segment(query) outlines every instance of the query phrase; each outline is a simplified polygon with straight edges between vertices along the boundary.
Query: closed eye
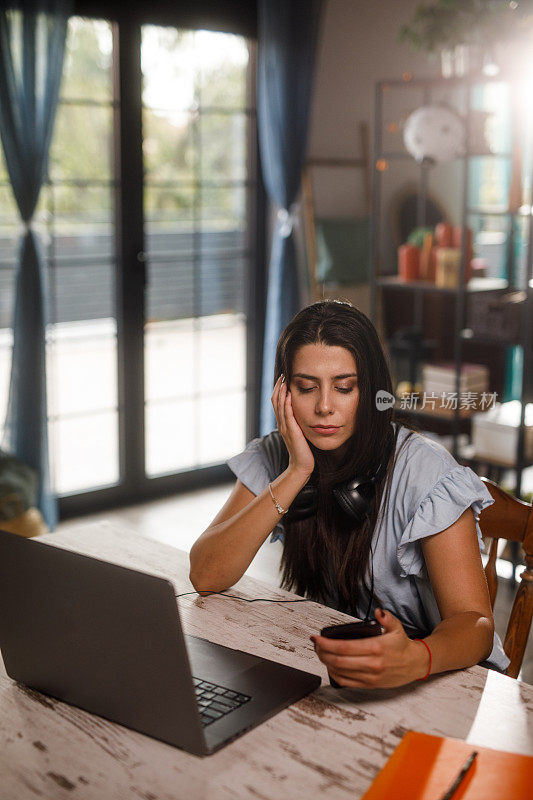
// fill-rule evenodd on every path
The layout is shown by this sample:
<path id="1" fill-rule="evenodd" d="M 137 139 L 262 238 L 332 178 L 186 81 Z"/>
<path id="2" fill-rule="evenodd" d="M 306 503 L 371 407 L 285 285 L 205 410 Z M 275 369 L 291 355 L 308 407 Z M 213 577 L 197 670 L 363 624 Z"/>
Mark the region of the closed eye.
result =
<path id="1" fill-rule="evenodd" d="M 336 387 L 336 390 L 341 393 L 346 394 L 353 392 L 355 388 L 351 387 L 347 388 L 343 387 Z M 297 387 L 298 392 L 304 394 L 313 391 L 315 387 L 308 387 L 310 388 L 302 387 Z"/>

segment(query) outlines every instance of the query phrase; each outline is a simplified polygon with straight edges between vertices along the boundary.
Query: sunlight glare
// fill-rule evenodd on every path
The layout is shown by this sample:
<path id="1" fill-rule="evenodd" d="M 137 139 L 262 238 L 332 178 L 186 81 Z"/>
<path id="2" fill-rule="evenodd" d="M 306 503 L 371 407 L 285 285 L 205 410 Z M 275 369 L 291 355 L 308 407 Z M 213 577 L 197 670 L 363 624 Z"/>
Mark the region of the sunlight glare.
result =
<path id="1" fill-rule="evenodd" d="M 195 76 L 203 69 L 212 69 L 225 63 L 245 66 L 248 60 L 248 49 L 243 38 L 236 35 L 202 30 L 196 31 L 180 30 L 146 25 L 142 29 L 141 64 L 143 76 L 143 104 L 165 118 L 177 126 L 183 125 L 183 114 L 176 115 L 176 112 L 195 108 L 196 95 Z"/>

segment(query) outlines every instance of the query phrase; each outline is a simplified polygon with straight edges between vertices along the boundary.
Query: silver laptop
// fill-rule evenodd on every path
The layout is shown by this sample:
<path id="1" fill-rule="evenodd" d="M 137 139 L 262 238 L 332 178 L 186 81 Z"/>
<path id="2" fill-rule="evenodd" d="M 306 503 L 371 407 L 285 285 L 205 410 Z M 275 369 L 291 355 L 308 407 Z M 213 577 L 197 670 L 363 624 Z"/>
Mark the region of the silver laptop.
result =
<path id="1" fill-rule="evenodd" d="M 321 677 L 182 633 L 173 583 L 165 579 L 6 532 L 0 531 L 0 649 L 8 676 L 26 686 L 198 755 L 208 755 L 318 687 Z"/>

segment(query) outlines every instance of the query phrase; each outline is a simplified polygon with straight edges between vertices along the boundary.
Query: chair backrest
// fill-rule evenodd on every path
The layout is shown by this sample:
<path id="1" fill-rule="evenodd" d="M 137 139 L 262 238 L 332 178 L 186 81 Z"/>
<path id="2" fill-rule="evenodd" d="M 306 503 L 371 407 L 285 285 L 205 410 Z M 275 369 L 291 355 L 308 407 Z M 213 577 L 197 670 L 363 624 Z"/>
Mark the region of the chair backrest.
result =
<path id="1" fill-rule="evenodd" d="M 483 536 L 492 539 L 489 551 L 489 557 L 485 569 L 492 608 L 494 608 L 497 590 L 496 560 L 498 539 L 520 542 L 524 550 L 526 564 L 516 594 L 507 627 L 504 643 L 504 649 L 511 662 L 508 669 L 508 675 L 514 678 L 518 677 L 526 647 L 533 615 L 533 512 L 531 504 L 517 499 L 503 490 L 495 483 L 486 478 L 482 479 L 495 502 L 484 510 L 480 517 L 480 525 Z"/>

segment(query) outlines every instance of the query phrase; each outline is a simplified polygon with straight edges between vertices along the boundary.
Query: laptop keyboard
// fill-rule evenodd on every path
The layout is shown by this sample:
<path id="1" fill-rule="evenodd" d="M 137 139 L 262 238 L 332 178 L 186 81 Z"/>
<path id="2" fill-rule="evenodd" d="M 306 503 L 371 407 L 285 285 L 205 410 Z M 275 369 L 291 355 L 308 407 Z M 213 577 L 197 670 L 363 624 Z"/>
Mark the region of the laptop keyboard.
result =
<path id="1" fill-rule="evenodd" d="M 200 713 L 202 723 L 204 727 L 210 724 L 225 715 L 238 708 L 251 699 L 251 697 L 228 689 L 224 687 L 197 678 L 193 678 L 198 706 Z"/>

